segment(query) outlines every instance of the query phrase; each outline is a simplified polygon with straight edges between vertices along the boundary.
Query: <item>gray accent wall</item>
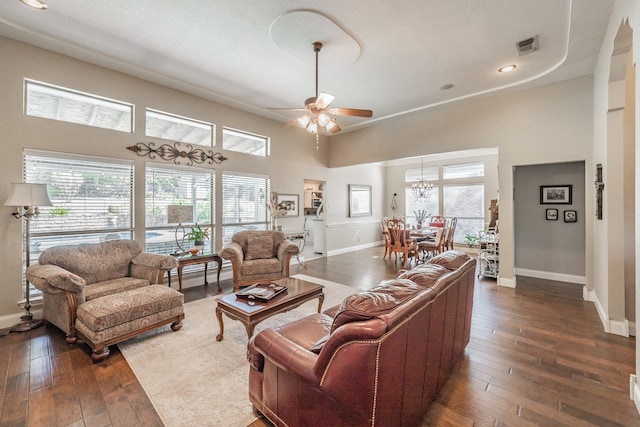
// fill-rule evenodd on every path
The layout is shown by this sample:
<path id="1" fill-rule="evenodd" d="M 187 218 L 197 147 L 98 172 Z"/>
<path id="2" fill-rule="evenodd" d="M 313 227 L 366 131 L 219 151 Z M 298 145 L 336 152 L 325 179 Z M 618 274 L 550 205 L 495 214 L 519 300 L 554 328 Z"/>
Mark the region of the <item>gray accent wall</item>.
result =
<path id="1" fill-rule="evenodd" d="M 527 270 L 540 273 L 544 277 L 545 273 L 553 273 L 584 277 L 586 273 L 585 261 L 586 257 L 585 218 L 585 163 L 582 161 L 518 166 L 514 166 L 514 199 L 515 265 L 516 271 Z M 572 185 L 572 204 L 540 204 L 540 186 L 555 186 L 558 185 Z M 577 222 L 569 223 L 564 222 L 564 214 L 565 210 L 575 210 L 577 214 Z M 546 209 L 558 209 L 558 220 L 546 220 Z"/>

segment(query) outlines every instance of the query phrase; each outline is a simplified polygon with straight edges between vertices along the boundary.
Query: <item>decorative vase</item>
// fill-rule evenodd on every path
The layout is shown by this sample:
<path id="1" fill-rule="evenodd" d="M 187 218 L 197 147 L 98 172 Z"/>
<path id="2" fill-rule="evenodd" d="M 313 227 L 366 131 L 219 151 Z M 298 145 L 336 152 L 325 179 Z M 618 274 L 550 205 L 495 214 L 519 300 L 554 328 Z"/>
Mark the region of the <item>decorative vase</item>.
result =
<path id="1" fill-rule="evenodd" d="M 273 217 L 272 222 L 271 229 L 275 231 L 278 230 L 277 219 L 277 217 Z"/>
<path id="2" fill-rule="evenodd" d="M 417 229 L 421 230 L 420 229 L 422 228 L 422 220 L 420 219 L 418 219 L 417 224 Z"/>

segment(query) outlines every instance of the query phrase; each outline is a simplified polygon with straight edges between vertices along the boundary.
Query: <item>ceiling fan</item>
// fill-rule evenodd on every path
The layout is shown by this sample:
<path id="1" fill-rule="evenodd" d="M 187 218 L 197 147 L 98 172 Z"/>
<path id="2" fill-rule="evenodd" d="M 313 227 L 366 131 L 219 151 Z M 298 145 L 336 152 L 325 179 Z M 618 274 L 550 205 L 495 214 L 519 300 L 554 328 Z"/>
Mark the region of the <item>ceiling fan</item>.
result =
<path id="1" fill-rule="evenodd" d="M 274 110 L 307 111 L 306 114 L 290 122 L 287 126 L 296 125 L 304 129 L 313 134 L 317 134 L 319 129 L 323 129 L 330 133 L 334 134 L 342 130 L 332 115 L 345 116 L 372 117 L 372 111 L 368 110 L 336 107 L 329 108 L 330 103 L 335 99 L 335 96 L 323 92 L 318 94 L 318 55 L 323 45 L 320 41 L 312 44 L 315 55 L 316 62 L 315 71 L 315 93 L 316 95 L 305 100 L 305 108 L 270 108 Z"/>

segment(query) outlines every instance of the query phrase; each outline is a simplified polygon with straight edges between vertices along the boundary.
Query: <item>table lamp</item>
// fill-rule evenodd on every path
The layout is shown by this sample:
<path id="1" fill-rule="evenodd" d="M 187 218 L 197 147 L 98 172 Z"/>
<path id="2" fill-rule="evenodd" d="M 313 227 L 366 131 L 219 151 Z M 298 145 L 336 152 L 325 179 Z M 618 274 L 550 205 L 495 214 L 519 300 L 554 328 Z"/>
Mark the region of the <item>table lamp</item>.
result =
<path id="1" fill-rule="evenodd" d="M 47 184 L 19 183 L 12 183 L 9 195 L 4 204 L 6 206 L 15 206 L 12 215 L 17 219 L 24 218 L 25 222 L 26 246 L 25 251 L 26 259 L 25 268 L 30 266 L 30 220 L 38 215 L 40 206 L 53 206 L 48 196 L 47 188 Z M 31 306 L 30 301 L 30 283 L 25 279 L 25 309 L 26 313 L 22 316 L 20 322 L 10 329 L 11 332 L 24 332 L 41 326 L 44 322 L 40 319 L 34 319 L 30 311 Z"/>
<path id="2" fill-rule="evenodd" d="M 177 256 L 184 255 L 188 253 L 183 247 L 186 234 L 183 222 L 188 223 L 193 222 L 193 205 L 168 205 L 167 210 L 167 222 L 170 224 L 178 224 L 175 230 L 175 239 L 178 250 L 170 255 Z M 182 229 L 182 236 L 179 240 L 178 233 Z"/>

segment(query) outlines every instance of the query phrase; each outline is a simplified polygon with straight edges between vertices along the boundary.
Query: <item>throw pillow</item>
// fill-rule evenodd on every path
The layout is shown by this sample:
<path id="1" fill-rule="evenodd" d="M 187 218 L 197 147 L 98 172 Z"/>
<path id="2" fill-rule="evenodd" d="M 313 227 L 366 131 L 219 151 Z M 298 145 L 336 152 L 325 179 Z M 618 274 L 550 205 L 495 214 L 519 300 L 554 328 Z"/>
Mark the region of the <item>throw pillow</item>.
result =
<path id="1" fill-rule="evenodd" d="M 273 239 L 269 236 L 259 236 L 248 239 L 247 245 L 246 260 L 273 258 Z"/>

